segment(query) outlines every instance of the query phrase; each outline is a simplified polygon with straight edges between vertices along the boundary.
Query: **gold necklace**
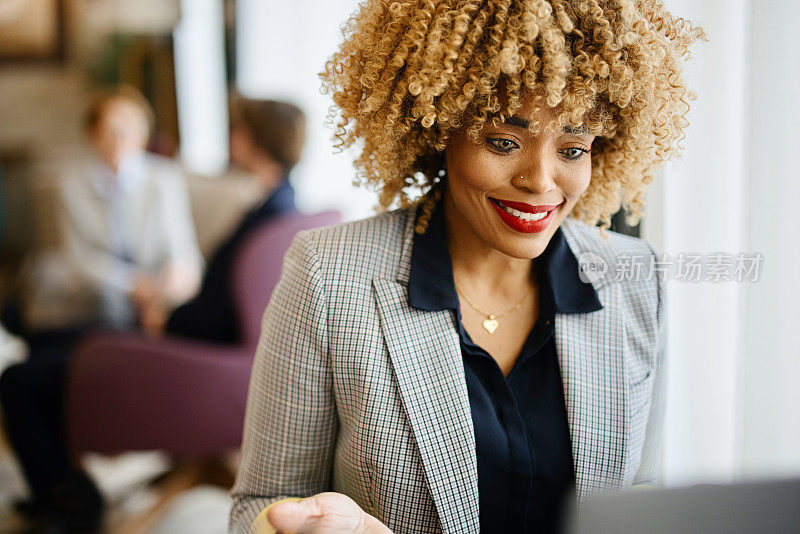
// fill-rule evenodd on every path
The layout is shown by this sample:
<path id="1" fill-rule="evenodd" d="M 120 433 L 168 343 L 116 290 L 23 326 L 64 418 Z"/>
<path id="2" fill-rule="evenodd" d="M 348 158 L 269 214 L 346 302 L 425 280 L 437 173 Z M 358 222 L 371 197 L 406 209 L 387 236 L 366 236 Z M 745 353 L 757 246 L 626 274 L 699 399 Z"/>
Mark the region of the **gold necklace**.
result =
<path id="1" fill-rule="evenodd" d="M 497 315 L 485 312 L 480 309 L 473 303 L 469 299 L 454 281 L 454 283 L 457 293 L 462 296 L 471 307 L 480 314 L 487 317 L 482 324 L 483 328 L 490 334 L 493 334 L 495 330 L 499 327 L 499 323 L 498 319 L 510 314 L 517 310 L 529 296 L 532 290 L 529 290 L 519 302 L 510 309 Z"/>

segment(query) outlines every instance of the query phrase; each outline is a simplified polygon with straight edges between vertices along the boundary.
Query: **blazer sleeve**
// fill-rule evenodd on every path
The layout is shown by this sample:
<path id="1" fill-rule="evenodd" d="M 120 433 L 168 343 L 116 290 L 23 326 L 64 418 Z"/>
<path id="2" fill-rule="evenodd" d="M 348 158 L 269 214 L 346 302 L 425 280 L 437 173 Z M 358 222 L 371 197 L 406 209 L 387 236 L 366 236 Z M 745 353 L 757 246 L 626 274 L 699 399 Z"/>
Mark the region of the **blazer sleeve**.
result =
<path id="1" fill-rule="evenodd" d="M 230 531 L 240 533 L 254 532 L 254 518 L 269 504 L 286 497 L 305 497 L 329 490 L 332 456 L 338 428 L 328 347 L 326 307 L 320 264 L 307 233 L 299 233 L 285 256 L 282 274 L 263 317 L 261 334 L 252 371 L 246 413 L 242 452 L 242 460 L 232 492 L 233 503 L 230 518 Z"/>
<path id="2" fill-rule="evenodd" d="M 633 481 L 633 485 L 662 486 L 663 429 L 666 394 L 667 321 L 666 312 L 666 276 L 662 270 L 656 268 L 656 291 L 657 295 L 656 330 L 656 355 L 654 367 L 654 378 L 650 410 L 640 464 Z M 650 248 L 656 261 L 660 259 L 651 246 Z"/>

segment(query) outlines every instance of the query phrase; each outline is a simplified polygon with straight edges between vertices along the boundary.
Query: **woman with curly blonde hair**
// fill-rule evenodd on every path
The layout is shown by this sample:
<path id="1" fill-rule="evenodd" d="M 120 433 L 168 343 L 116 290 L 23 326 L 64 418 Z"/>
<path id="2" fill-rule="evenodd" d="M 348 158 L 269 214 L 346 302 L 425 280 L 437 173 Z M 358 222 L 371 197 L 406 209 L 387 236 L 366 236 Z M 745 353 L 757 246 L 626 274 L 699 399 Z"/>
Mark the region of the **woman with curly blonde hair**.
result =
<path id="1" fill-rule="evenodd" d="M 362 532 L 555 532 L 571 497 L 659 483 L 666 339 L 664 280 L 645 241 L 608 231 L 611 216 L 622 207 L 633 224 L 642 216 L 644 188 L 660 165 L 679 150 L 691 96 L 681 73 L 692 43 L 704 37 L 700 29 L 670 14 L 658 0 L 370 0 L 348 21 L 343 44 L 327 64 L 322 79 L 338 110 L 332 117 L 338 147 L 359 147 L 358 181 L 376 188 L 383 208 L 399 208 L 365 220 L 299 234 L 285 260 L 283 275 L 268 307 L 251 380 L 241 466 L 235 487 L 230 526 L 237 531 Z M 625 261 L 642 267 L 625 272 Z"/>

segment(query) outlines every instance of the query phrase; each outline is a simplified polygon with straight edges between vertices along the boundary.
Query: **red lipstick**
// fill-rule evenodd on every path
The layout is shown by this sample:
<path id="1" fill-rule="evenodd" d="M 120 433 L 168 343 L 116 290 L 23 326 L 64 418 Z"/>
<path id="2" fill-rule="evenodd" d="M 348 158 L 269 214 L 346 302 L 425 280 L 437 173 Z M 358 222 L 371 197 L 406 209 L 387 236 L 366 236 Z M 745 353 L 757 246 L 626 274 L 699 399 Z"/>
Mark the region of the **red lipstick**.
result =
<path id="1" fill-rule="evenodd" d="M 540 205 L 534 206 L 526 203 L 500 200 L 490 198 L 490 203 L 498 214 L 503 222 L 512 229 L 522 233 L 536 233 L 544 231 L 549 225 L 553 218 L 556 209 L 561 204 L 549 205 Z M 523 213 L 538 213 L 549 212 L 545 217 L 539 220 L 531 221 L 525 220 L 510 213 L 508 213 L 504 207 Z"/>

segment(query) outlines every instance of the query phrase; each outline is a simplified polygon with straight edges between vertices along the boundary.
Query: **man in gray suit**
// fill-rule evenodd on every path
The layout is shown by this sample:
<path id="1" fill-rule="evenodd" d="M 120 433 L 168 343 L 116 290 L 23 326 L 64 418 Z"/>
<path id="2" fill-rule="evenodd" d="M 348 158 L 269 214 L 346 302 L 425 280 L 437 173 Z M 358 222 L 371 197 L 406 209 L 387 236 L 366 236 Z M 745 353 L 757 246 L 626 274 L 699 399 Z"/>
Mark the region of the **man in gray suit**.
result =
<path id="1" fill-rule="evenodd" d="M 56 185 L 55 220 L 61 245 L 50 259 L 27 299 L 26 318 L 32 329 L 73 327 L 96 323 L 118 327 L 132 327 L 139 319 L 138 314 L 152 299 L 163 299 L 176 304 L 192 295 L 198 286 L 202 261 L 192 221 L 184 175 L 175 161 L 145 151 L 149 136 L 152 113 L 145 99 L 133 89 L 123 88 L 100 94 L 91 105 L 86 117 L 86 127 L 92 150 L 63 167 Z"/>

